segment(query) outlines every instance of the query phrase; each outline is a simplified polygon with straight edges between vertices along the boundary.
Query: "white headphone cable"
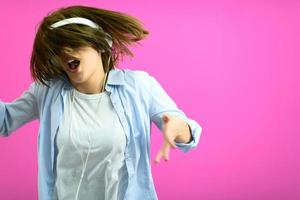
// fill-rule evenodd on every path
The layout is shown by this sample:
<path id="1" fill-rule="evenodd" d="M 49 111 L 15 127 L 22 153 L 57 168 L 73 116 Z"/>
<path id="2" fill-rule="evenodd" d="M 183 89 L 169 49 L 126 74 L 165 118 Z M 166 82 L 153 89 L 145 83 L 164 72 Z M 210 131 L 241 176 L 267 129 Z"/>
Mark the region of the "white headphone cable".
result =
<path id="1" fill-rule="evenodd" d="M 72 105 L 70 111 L 70 119 L 71 117 L 70 124 L 70 134 L 71 140 L 74 146 L 79 153 L 83 164 L 82 171 L 80 179 L 77 190 L 76 194 L 76 198 L 74 199 L 78 200 L 79 191 L 83 178 L 84 174 L 87 164 L 87 163 L 91 148 L 91 140 L 90 135 L 88 132 L 89 145 L 89 149 L 86 158 L 85 162 L 83 162 L 83 156 L 82 156 L 80 151 L 76 145 L 74 141 L 72 135 L 73 137 L 73 132 L 71 131 L 72 127 L 72 113 L 71 113 L 73 109 L 73 105 L 75 101 L 74 100 L 74 93 L 75 87 L 74 90 L 72 92 Z M 105 73 L 102 89 L 102 92 L 104 92 L 104 90 L 106 79 L 107 73 Z M 102 94 L 99 100 L 97 106 L 96 111 L 97 113 L 103 95 Z"/>

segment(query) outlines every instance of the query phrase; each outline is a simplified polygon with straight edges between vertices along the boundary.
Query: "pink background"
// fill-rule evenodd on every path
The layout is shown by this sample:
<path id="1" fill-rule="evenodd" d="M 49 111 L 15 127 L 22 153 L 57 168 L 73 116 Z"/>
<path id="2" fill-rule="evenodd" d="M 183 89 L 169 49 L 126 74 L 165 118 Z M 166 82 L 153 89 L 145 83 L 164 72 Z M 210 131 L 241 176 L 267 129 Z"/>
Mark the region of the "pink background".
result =
<path id="1" fill-rule="evenodd" d="M 150 36 L 142 42 L 140 46 L 131 48 L 136 56 L 132 59 L 125 59 L 119 67 L 144 70 L 155 76 L 181 109 L 191 118 L 197 121 L 204 128 L 198 148 L 186 154 L 178 150 L 172 150 L 169 163 L 162 160 L 158 165 L 152 164 L 152 171 L 159 200 L 179 199 L 230 200 L 251 200 L 255 199 L 270 200 L 293 200 L 300 199 L 300 187 L 299 162 L 300 141 L 299 132 L 300 128 L 299 117 L 300 107 L 299 88 L 300 5 L 299 1 L 276 0 L 272 1 L 198 1 L 194 0 L 176 1 L 136 1 L 132 0 L 120 1 L 32 1 L 8 1 L 1 1 L 0 12 L 0 53 L 1 59 L 0 88 L 2 101 L 9 102 L 21 95 L 28 87 L 31 81 L 29 67 L 29 61 L 36 25 L 49 11 L 62 6 L 81 4 L 126 12 L 141 19 L 150 32 Z M 0 138 L 0 199 L 37 199 L 37 141 L 38 121 L 36 120 L 13 132 L 9 138 Z M 162 140 L 161 132 L 154 126 L 151 143 L 152 163 L 160 147 Z"/>

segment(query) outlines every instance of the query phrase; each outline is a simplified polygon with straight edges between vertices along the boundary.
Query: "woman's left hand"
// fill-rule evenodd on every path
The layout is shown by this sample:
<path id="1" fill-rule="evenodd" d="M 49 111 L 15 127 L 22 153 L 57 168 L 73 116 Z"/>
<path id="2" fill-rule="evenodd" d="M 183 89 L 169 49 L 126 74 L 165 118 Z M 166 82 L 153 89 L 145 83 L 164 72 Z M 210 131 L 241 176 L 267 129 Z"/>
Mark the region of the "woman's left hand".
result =
<path id="1" fill-rule="evenodd" d="M 155 159 L 155 163 L 159 163 L 162 156 L 166 160 L 164 161 L 168 161 L 169 159 L 170 148 L 174 148 L 173 149 L 177 148 L 175 142 L 182 143 L 180 142 L 186 143 L 190 141 L 192 136 L 191 135 L 188 124 L 182 119 L 176 116 L 167 114 L 164 114 L 162 118 L 163 120 L 163 133 L 164 139 L 163 144 L 160 150 Z"/>

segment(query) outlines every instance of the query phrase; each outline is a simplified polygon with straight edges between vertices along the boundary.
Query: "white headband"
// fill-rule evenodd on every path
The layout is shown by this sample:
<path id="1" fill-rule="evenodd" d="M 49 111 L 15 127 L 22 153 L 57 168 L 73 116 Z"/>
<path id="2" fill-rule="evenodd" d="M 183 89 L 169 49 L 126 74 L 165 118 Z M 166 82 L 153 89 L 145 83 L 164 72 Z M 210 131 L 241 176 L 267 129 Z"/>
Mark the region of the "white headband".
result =
<path id="1" fill-rule="evenodd" d="M 99 25 L 92 21 L 86 18 L 78 17 L 74 17 L 70 18 L 64 19 L 52 24 L 49 28 L 52 29 L 56 28 L 69 24 L 81 24 L 89 26 L 93 28 L 102 30 L 107 36 L 105 39 L 108 43 L 110 47 L 112 47 L 112 43 L 111 36 L 107 33 L 103 31 L 102 27 L 99 26 Z"/>

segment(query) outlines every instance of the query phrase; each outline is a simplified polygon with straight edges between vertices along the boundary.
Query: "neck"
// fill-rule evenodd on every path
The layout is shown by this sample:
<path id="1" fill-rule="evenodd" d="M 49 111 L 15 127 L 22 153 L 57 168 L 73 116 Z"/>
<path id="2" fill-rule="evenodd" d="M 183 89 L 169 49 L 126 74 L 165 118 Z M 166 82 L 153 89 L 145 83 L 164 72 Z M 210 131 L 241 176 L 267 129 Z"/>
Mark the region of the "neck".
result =
<path id="1" fill-rule="evenodd" d="M 107 74 L 105 78 L 105 74 L 103 70 L 101 74 L 100 72 L 97 76 L 96 74 L 91 77 L 90 78 L 90 79 L 83 83 L 79 84 L 73 84 L 74 86 L 79 92 L 87 94 L 95 94 L 100 93 L 106 90 L 103 87 L 106 81 L 105 79 L 107 79 Z"/>

